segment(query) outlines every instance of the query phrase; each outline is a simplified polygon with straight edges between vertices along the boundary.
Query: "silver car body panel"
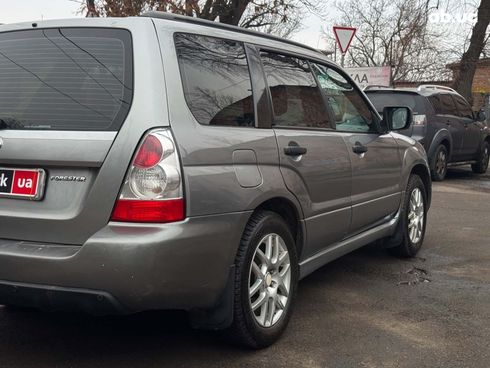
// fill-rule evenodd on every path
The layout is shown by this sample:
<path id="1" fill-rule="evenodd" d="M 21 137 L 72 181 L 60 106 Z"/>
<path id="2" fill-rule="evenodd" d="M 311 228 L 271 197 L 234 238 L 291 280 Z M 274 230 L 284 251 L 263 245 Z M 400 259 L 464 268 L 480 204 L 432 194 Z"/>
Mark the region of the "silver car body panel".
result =
<path id="1" fill-rule="evenodd" d="M 109 18 L 47 21 L 37 22 L 37 28 L 64 27 L 113 27 L 127 29 L 132 33 L 134 62 L 134 89 L 131 109 L 119 132 L 0 131 L 0 164 L 19 164 L 47 169 L 49 176 L 67 176 L 86 177 L 86 182 L 48 181 L 44 202 L 31 202 L 0 198 L 0 281 L 104 291 L 115 297 L 130 311 L 166 308 L 209 308 L 215 306 L 224 291 L 243 231 L 253 211 L 266 201 L 280 198 L 295 207 L 302 236 L 300 267 L 302 277 L 335 258 L 382 237 L 391 235 L 396 228 L 401 200 L 411 172 L 415 165 L 427 166 L 424 149 L 412 139 L 396 134 L 354 134 L 334 132 L 207 126 L 198 124 L 185 102 L 173 36 L 177 31 L 231 39 L 274 49 L 284 49 L 291 53 L 332 65 L 323 55 L 309 49 L 253 35 L 184 22 L 147 18 Z M 110 216 L 131 159 L 144 133 L 152 128 L 170 126 L 177 143 L 182 166 L 187 219 L 181 222 L 166 224 L 127 224 L 110 222 Z M 298 163 L 283 155 L 283 147 L 291 139 L 308 144 L 308 153 Z M 359 140 L 369 146 L 369 152 L 361 158 L 352 152 L 351 145 Z M 0 26 L 0 32 L 31 29 L 32 23 Z"/>

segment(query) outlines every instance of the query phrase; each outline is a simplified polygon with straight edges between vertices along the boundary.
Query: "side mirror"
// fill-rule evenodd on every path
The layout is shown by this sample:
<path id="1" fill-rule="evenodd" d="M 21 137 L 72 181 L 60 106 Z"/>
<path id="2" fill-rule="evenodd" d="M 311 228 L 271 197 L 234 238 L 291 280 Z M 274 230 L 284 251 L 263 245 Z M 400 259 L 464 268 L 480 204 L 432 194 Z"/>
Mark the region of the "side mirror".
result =
<path id="1" fill-rule="evenodd" d="M 480 122 L 482 122 L 486 121 L 487 118 L 486 113 L 482 108 L 481 110 L 476 113 L 476 120 Z"/>
<path id="2" fill-rule="evenodd" d="M 402 130 L 406 129 L 410 127 L 413 121 L 413 115 L 412 110 L 408 107 L 392 107 L 390 106 L 383 109 L 383 125 L 390 131 Z"/>

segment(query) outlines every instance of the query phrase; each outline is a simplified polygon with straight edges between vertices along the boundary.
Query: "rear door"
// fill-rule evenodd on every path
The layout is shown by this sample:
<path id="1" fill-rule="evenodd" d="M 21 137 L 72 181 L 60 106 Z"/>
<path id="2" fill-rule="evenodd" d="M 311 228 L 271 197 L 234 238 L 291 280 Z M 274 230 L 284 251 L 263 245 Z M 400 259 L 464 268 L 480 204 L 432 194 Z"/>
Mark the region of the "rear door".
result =
<path id="1" fill-rule="evenodd" d="M 309 63 L 305 60 L 272 52 L 262 52 L 261 57 L 271 97 L 274 113 L 274 127 L 279 149 L 281 172 L 288 188 L 299 199 L 303 209 L 307 230 L 307 244 L 303 255 L 308 256 L 344 238 L 347 234 L 351 218 L 350 200 L 351 186 L 351 168 L 349 156 L 343 137 L 332 130 L 331 121 L 320 90 L 311 71 Z"/>
<path id="2" fill-rule="evenodd" d="M 395 214 L 399 208 L 401 195 L 400 187 L 401 159 L 396 141 L 391 134 L 379 134 L 378 118 L 355 85 L 345 74 L 330 67 L 315 64 L 313 68 L 324 92 L 328 99 L 328 105 L 333 112 L 336 133 L 343 137 L 347 147 L 352 169 L 351 197 L 352 209 L 352 219 L 349 231 L 349 236 L 355 234 L 382 221 L 386 221 L 386 217 Z"/>
<path id="3" fill-rule="evenodd" d="M 109 174 L 111 167 L 104 168 L 105 160 L 131 106 L 133 87 L 133 66 L 131 33 L 127 30 L 103 28 L 48 28 L 0 33 L 0 163 L 0 171 L 3 176 L 0 200 L 0 238 L 70 244 L 79 244 L 107 223 L 114 202 L 110 200 L 119 190 L 122 181 L 115 175 L 113 184 L 108 176 L 98 175 L 104 170 Z"/>

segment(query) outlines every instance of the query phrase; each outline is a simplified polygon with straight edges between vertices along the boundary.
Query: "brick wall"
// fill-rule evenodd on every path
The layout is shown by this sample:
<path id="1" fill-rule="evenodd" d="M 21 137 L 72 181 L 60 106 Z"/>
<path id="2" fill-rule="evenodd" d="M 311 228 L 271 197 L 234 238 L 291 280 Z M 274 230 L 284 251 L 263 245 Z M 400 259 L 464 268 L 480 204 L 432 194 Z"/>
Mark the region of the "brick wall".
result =
<path id="1" fill-rule="evenodd" d="M 490 95 L 490 59 L 486 58 L 484 59 L 480 59 L 478 62 L 474 77 L 472 86 L 473 102 L 473 109 L 476 111 L 480 109 L 485 106 L 485 101 Z M 458 72 L 458 64 L 449 64 L 447 67 L 453 71 L 453 77 L 455 77 Z"/>

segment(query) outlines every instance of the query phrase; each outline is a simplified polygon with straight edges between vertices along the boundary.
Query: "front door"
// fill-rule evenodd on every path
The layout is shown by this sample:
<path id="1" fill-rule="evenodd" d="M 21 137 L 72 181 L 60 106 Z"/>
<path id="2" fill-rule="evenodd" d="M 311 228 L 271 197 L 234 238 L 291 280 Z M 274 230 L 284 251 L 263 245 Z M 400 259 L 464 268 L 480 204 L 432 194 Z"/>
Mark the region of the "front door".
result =
<path id="1" fill-rule="evenodd" d="M 333 115 L 334 123 L 337 134 L 341 134 L 346 144 L 352 169 L 351 197 L 352 217 L 348 235 L 353 235 L 386 219 L 387 216 L 394 215 L 399 208 L 401 195 L 400 187 L 401 159 L 396 141 L 391 134 L 379 134 L 378 116 L 371 108 L 362 94 L 346 75 L 327 66 L 314 64 L 313 68 L 324 93 L 327 98 L 328 105 Z"/>

